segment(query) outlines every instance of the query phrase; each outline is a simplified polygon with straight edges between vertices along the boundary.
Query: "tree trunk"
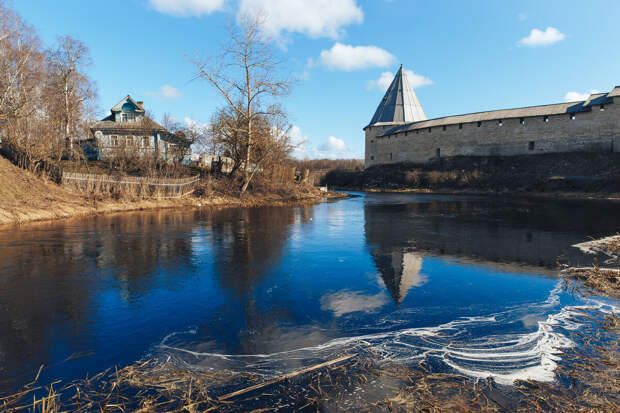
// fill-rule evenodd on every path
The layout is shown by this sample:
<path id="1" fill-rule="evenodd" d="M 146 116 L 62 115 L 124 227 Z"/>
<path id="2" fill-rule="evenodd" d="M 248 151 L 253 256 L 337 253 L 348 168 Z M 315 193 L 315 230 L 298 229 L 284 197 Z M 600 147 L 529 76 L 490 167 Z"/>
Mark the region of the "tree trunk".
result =
<path id="1" fill-rule="evenodd" d="M 247 115 L 247 145 L 245 168 L 245 176 L 244 183 L 241 190 L 242 194 L 246 191 L 252 176 L 249 172 L 251 156 L 252 134 L 252 106 L 251 108 L 252 100 L 251 91 L 250 74 L 247 59 L 247 51 L 246 53 L 244 63 L 245 64 L 246 76 L 247 105 L 246 111 Z"/>

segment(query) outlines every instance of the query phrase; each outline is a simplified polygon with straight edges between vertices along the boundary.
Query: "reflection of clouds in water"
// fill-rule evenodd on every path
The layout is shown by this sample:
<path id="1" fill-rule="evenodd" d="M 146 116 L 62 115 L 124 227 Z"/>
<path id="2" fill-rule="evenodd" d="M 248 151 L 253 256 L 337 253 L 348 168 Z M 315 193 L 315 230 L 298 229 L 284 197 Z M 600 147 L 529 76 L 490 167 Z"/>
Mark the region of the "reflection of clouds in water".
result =
<path id="1" fill-rule="evenodd" d="M 388 298 L 383 291 L 374 295 L 363 294 L 360 292 L 348 291 L 338 292 L 339 293 L 327 294 L 321 298 L 321 309 L 325 311 L 332 311 L 337 318 L 348 313 L 361 312 L 370 313 L 380 308 L 389 302 Z"/>

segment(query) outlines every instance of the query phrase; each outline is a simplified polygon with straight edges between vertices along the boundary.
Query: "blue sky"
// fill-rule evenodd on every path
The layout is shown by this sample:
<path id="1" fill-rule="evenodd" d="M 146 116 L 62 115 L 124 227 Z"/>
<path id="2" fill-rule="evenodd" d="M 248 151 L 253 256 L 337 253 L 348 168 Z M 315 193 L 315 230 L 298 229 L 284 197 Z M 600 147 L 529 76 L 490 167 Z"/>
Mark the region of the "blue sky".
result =
<path id="1" fill-rule="evenodd" d="M 37 30 L 45 43 L 51 44 L 57 35 L 71 35 L 86 43 L 94 61 L 88 72 L 97 84 L 101 117 L 126 94 L 145 102 L 146 108 L 159 118 L 166 112 L 178 119 L 206 123 L 217 107 L 223 104 L 222 99 L 204 83 L 192 80 L 195 71 L 187 57 L 198 54 L 204 57 L 217 54 L 219 45 L 226 41 L 226 21 L 234 21 L 240 13 L 262 12 L 268 16 L 265 32 L 275 38 L 285 63 L 285 70 L 298 78 L 291 94 L 284 101 L 296 139 L 306 141 L 295 154 L 299 157 L 362 157 L 364 149 L 363 128 L 370 120 L 383 94 L 382 89 L 401 63 L 415 75 L 411 80 L 428 118 L 494 109 L 561 102 L 567 99 L 575 99 L 594 90 L 607 91 L 620 83 L 620 0 L 593 0 L 588 2 L 569 0 L 524 1 L 318 0 L 13 0 L 12 6 Z"/>

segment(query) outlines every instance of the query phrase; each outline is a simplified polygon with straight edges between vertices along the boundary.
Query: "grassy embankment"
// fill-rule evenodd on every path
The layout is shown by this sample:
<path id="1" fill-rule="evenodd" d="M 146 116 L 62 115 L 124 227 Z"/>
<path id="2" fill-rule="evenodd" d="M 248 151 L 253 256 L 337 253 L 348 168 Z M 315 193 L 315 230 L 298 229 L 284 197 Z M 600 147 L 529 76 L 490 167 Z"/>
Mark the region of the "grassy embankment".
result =
<path id="1" fill-rule="evenodd" d="M 224 178 L 219 180 L 205 178 L 199 184 L 193 196 L 177 199 L 153 199 L 123 198 L 113 199 L 109 197 L 87 195 L 58 185 L 15 166 L 6 159 L 0 156 L 0 225 L 91 215 L 103 213 L 161 208 L 209 206 L 249 206 L 281 204 L 296 202 L 309 202 L 338 195 L 321 192 L 310 186 L 294 184 L 273 187 L 266 183 L 246 194 L 240 194 L 233 183 Z"/>
<path id="2" fill-rule="evenodd" d="M 425 164 L 396 164 L 371 167 L 363 171 L 332 171 L 327 174 L 323 182 L 331 187 L 380 191 L 447 192 L 458 193 L 524 193 L 589 196 L 609 198 L 620 198 L 620 153 L 567 153 L 504 157 L 458 157 L 441 159 Z"/>

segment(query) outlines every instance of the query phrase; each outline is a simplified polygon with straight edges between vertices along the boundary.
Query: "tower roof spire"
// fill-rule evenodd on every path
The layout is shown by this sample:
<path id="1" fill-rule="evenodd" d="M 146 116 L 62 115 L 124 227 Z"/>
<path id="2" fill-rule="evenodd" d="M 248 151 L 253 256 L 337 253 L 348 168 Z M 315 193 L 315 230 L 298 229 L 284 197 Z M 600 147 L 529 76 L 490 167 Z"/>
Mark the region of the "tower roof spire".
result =
<path id="1" fill-rule="evenodd" d="M 403 124 L 426 120 L 427 118 L 417 97 L 407 78 L 407 76 L 401 63 L 400 67 L 377 109 L 369 125 L 384 124 L 388 125 L 393 124 Z"/>

